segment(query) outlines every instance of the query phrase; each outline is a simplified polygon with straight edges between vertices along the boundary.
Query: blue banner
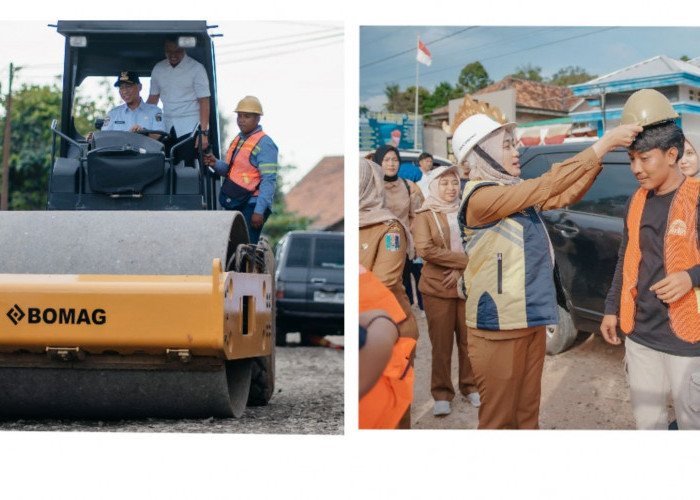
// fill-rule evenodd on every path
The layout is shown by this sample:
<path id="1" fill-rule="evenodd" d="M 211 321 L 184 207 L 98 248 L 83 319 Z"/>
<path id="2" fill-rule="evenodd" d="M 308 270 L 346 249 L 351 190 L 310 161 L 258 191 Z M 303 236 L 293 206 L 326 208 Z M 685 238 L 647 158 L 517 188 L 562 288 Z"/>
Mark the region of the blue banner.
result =
<path id="1" fill-rule="evenodd" d="M 423 137 L 423 125 L 422 118 L 418 117 L 418 144 L 414 144 L 414 131 L 415 123 L 413 115 L 393 113 L 375 112 L 360 113 L 359 146 L 361 151 L 373 150 L 386 144 L 391 144 L 400 149 L 422 149 Z"/>

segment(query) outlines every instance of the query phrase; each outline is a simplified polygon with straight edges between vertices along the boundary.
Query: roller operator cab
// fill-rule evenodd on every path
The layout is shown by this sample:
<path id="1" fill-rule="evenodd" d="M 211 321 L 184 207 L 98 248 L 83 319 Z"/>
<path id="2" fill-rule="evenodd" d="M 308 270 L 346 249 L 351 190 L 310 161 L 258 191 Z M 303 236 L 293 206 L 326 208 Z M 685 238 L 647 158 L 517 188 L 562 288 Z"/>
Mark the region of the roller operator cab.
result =
<path id="1" fill-rule="evenodd" d="M 0 213 L 0 332 L 0 418 L 92 418 L 107 419 L 137 417 L 187 418 L 240 416 L 247 405 L 265 405 L 274 391 L 274 256 L 266 241 L 250 245 L 245 220 L 240 212 L 216 210 L 217 184 L 195 159 L 193 166 L 175 162 L 160 140 L 131 132 L 95 131 L 88 142 L 86 131 L 76 131 L 73 113 L 75 95 L 81 83 L 90 76 L 107 77 L 112 83 L 122 71 L 135 71 L 142 81 L 163 58 L 166 35 L 179 37 L 189 56 L 203 64 L 209 77 L 211 114 L 208 126 L 212 153 L 219 156 L 216 85 L 212 36 L 205 21 L 59 21 L 56 28 L 66 38 L 61 121 L 54 120 L 48 211 Z"/>
<path id="2" fill-rule="evenodd" d="M 57 30 L 65 39 L 65 51 L 61 118 L 52 124 L 53 142 L 49 191 L 47 205 L 48 210 L 158 210 L 162 209 L 181 210 L 216 209 L 217 179 L 208 175 L 198 159 L 193 166 L 173 162 L 173 154 L 184 147 L 191 147 L 200 127 L 195 127 L 190 137 L 184 139 L 167 151 L 163 143 L 168 135 L 160 133 L 157 139 L 137 133 L 95 130 L 90 141 L 85 140 L 89 132 L 76 130 L 74 115 L 76 94 L 94 78 L 107 78 L 110 82 L 109 92 L 115 92 L 110 83 L 123 71 L 134 71 L 141 80 L 149 78 L 155 64 L 164 59 L 165 36 L 177 38 L 181 47 L 186 47 L 187 55 L 204 65 L 210 84 L 210 106 L 209 141 L 213 153 L 219 158 L 217 99 L 214 48 L 209 28 L 205 21 L 58 21 Z M 148 85 L 144 84 L 141 95 L 145 102 L 148 97 Z"/>

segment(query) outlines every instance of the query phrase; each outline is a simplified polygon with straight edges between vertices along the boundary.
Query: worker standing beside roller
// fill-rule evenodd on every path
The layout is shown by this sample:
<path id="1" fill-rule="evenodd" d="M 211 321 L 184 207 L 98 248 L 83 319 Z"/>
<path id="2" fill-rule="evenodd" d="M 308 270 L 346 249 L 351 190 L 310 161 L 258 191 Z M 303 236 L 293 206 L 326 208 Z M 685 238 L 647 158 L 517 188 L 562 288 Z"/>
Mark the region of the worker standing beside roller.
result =
<path id="1" fill-rule="evenodd" d="M 253 96 L 246 96 L 238 104 L 235 110 L 237 114 L 237 122 L 240 132 L 233 140 L 228 150 L 226 161 L 219 160 L 211 153 L 204 154 L 203 160 L 213 173 L 225 177 L 220 192 L 219 201 L 226 210 L 236 210 L 242 212 L 247 224 L 251 243 L 257 243 L 264 224 L 271 212 L 277 176 L 278 163 L 278 148 L 272 139 L 264 132 L 259 124 L 263 111 L 259 100 Z"/>

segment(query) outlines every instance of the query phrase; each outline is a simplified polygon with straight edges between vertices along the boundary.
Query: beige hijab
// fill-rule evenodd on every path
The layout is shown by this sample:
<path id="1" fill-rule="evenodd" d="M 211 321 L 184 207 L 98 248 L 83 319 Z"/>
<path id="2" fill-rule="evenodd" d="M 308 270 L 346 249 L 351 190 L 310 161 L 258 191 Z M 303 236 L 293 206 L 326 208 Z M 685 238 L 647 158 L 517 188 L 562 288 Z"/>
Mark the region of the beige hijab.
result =
<path id="1" fill-rule="evenodd" d="M 487 161 L 473 149 L 466 155 L 466 160 L 470 167 L 469 180 L 486 180 L 499 182 L 505 185 L 513 185 L 521 183 L 522 179 L 496 169 Z M 487 136 L 477 144 L 484 151 L 496 162 L 503 168 L 503 144 L 506 134 L 513 136 L 513 130 L 507 127 L 501 127 Z"/>
<path id="2" fill-rule="evenodd" d="M 432 178 L 429 187 L 429 195 L 426 199 L 421 207 L 417 212 L 431 211 L 445 214 L 447 218 L 449 230 L 449 243 L 446 241 L 451 251 L 461 253 L 463 252 L 461 237 L 457 216 L 460 202 L 459 197 L 455 198 L 452 202 L 445 202 L 439 195 L 439 178 L 447 176 L 452 176 L 459 182 L 458 168 L 455 166 L 442 166 L 431 171 Z"/>
<path id="3" fill-rule="evenodd" d="M 408 227 L 402 222 L 397 219 L 395 215 L 386 208 L 384 196 L 384 186 L 383 173 L 381 167 L 372 161 L 364 158 L 359 158 L 359 228 L 367 226 L 396 220 L 403 226 L 407 242 L 407 248 L 413 248 L 413 242 L 411 233 Z"/>
<path id="4" fill-rule="evenodd" d="M 431 171 L 431 180 L 428 189 L 429 193 L 421 207 L 416 212 L 422 212 L 430 210 L 437 212 L 448 213 L 456 212 L 459 208 L 459 197 L 450 203 L 446 202 L 440 198 L 438 192 L 439 178 L 443 176 L 453 175 L 459 183 L 458 167 L 454 166 L 440 166 Z"/>

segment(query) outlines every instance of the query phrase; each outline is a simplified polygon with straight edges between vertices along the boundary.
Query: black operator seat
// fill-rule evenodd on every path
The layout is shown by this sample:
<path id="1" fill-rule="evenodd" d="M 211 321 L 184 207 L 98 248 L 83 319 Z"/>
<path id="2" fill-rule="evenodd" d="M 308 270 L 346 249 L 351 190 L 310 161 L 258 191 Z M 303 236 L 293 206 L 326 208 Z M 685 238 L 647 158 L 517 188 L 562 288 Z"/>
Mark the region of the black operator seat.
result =
<path id="1" fill-rule="evenodd" d="M 141 193 L 146 186 L 163 177 L 165 170 L 165 158 L 164 145 L 160 142 L 145 135 L 122 131 L 96 131 L 92 137 L 87 155 L 87 163 L 88 181 L 92 191 L 109 194 L 132 193 Z"/>

